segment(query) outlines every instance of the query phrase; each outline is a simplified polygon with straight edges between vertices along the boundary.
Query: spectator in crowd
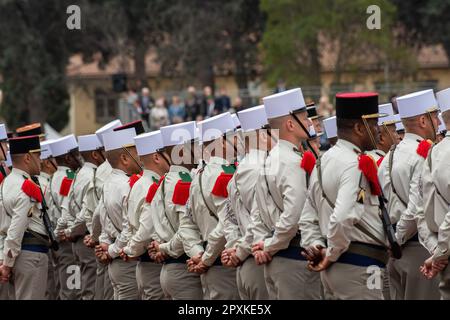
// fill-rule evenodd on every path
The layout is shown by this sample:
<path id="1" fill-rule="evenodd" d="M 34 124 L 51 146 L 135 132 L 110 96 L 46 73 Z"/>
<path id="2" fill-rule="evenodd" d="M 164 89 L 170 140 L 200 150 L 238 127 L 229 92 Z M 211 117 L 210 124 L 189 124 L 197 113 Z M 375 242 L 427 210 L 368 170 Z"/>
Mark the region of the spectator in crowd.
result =
<path id="1" fill-rule="evenodd" d="M 335 114 L 335 110 L 333 106 L 329 101 L 329 100 L 328 96 L 325 95 L 320 98 L 319 103 L 317 110 L 317 111 L 322 117 L 327 118 L 334 115 Z"/>
<path id="2" fill-rule="evenodd" d="M 169 116 L 167 108 L 165 106 L 165 99 L 163 98 L 158 98 L 156 102 L 155 107 L 151 109 L 151 113 L 150 115 L 152 127 L 151 128 L 152 131 L 157 130 L 161 129 L 159 128 L 169 124 Z"/>
<path id="3" fill-rule="evenodd" d="M 151 123 L 149 117 L 149 116 L 154 105 L 154 99 L 151 97 L 149 88 L 145 87 L 141 89 L 141 94 L 138 98 L 136 102 L 136 106 L 137 110 L 140 115 L 142 120 L 146 122 L 148 127 L 150 128 L 151 127 Z"/>
<path id="4" fill-rule="evenodd" d="M 242 100 L 242 98 L 238 96 L 234 99 L 232 107 L 229 111 L 231 112 L 229 113 L 236 113 L 243 110 L 244 108 Z"/>
<path id="5" fill-rule="evenodd" d="M 203 95 L 201 104 L 202 108 L 202 111 L 205 111 L 205 114 L 202 115 L 205 117 L 210 117 L 215 115 L 215 102 L 211 87 L 207 86 L 205 86 L 203 91 Z"/>
<path id="6" fill-rule="evenodd" d="M 277 86 L 274 92 L 275 93 L 279 93 L 287 90 L 285 81 L 281 79 L 279 79 L 277 83 Z"/>
<path id="7" fill-rule="evenodd" d="M 185 106 L 177 95 L 172 97 L 172 102 L 168 109 L 169 119 L 172 124 L 179 123 L 183 122 L 186 116 Z"/>
<path id="8" fill-rule="evenodd" d="M 226 93 L 226 89 L 221 87 L 219 96 L 215 99 L 215 104 L 214 108 L 215 114 L 219 114 L 228 111 L 231 107 L 231 102 L 230 98 Z"/>
<path id="9" fill-rule="evenodd" d="M 187 96 L 185 100 L 185 103 L 186 121 L 191 121 L 196 120 L 200 115 L 203 119 L 204 114 L 201 109 L 202 108 L 201 103 L 201 99 L 197 96 L 195 87 L 191 86 L 189 86 L 187 90 Z"/>
<path id="10" fill-rule="evenodd" d="M 127 97 L 127 102 L 128 106 L 132 108 L 135 107 L 136 104 L 138 99 L 139 98 L 137 93 L 136 92 L 135 88 L 131 87 L 130 87 L 127 92 L 126 99 Z"/>

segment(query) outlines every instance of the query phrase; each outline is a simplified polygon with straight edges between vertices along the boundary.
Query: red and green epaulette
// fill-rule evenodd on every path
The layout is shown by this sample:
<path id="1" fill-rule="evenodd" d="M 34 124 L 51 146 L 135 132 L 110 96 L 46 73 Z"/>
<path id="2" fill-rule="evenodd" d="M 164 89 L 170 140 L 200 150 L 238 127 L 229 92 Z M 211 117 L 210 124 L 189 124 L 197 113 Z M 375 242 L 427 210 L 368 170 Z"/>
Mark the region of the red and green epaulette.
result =
<path id="1" fill-rule="evenodd" d="M 428 154 L 429 151 L 433 144 L 432 141 L 428 140 L 423 140 L 421 141 L 420 141 L 416 150 L 417 154 L 425 159 L 427 158 Z"/>
<path id="2" fill-rule="evenodd" d="M 162 176 L 159 180 L 152 176 L 152 180 L 153 182 L 150 186 L 147 193 L 146 197 L 146 201 L 147 203 L 151 203 L 159 187 L 165 176 Z"/>
<path id="3" fill-rule="evenodd" d="M 132 187 L 133 189 L 134 184 L 142 177 L 142 173 L 138 174 L 135 174 L 131 175 L 128 182 L 131 189 Z"/>
<path id="4" fill-rule="evenodd" d="M 308 173 L 308 175 L 311 175 L 316 163 L 316 158 L 312 152 L 308 150 L 309 151 L 307 151 L 303 153 L 301 162 L 300 167 Z"/>
<path id="5" fill-rule="evenodd" d="M 192 178 L 189 173 L 185 172 L 179 172 L 179 176 L 180 178 L 174 188 L 174 190 L 172 200 L 173 203 L 179 205 L 186 205 L 186 203 L 189 197 L 189 191 L 192 180 Z"/>
<path id="6" fill-rule="evenodd" d="M 225 198 L 228 197 L 228 193 L 227 188 L 229 182 L 232 178 L 237 168 L 233 165 L 222 165 L 222 170 L 223 170 L 217 178 L 211 193 L 216 196 Z"/>
<path id="7" fill-rule="evenodd" d="M 364 154 L 360 154 L 358 161 L 358 167 L 368 181 L 371 189 L 371 193 L 376 196 L 381 195 L 381 186 L 378 179 L 378 167 L 374 159 L 370 155 Z"/>
<path id="8" fill-rule="evenodd" d="M 26 177 L 24 177 L 25 179 L 23 183 L 21 188 L 23 192 L 31 198 L 38 202 L 42 202 L 42 195 L 40 187 L 30 179 Z"/>
<path id="9" fill-rule="evenodd" d="M 70 189 L 75 177 L 75 172 L 69 169 L 67 170 L 66 171 L 66 175 L 63 179 L 61 183 L 60 189 L 59 191 L 60 195 L 65 196 L 67 196 L 69 193 Z"/>

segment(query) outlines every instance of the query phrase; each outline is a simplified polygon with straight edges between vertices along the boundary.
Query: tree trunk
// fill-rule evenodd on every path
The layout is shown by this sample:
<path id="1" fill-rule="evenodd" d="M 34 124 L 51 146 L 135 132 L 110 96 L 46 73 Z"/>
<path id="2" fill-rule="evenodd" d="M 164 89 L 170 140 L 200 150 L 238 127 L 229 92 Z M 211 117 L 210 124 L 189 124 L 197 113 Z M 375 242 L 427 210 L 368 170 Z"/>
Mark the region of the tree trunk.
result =
<path id="1" fill-rule="evenodd" d="M 199 70 L 198 79 L 202 86 L 210 86 L 213 92 L 214 92 L 215 88 L 215 77 L 212 63 L 205 62 L 201 68 L 199 68 Z"/>
<path id="2" fill-rule="evenodd" d="M 147 47 L 144 43 L 140 42 L 138 42 L 135 46 L 134 58 L 134 62 L 135 70 L 134 69 L 135 78 L 141 85 L 141 87 L 146 87 L 148 86 L 146 70 L 146 66 L 145 59 L 146 59 Z M 137 88 L 138 90 L 142 88 Z"/>

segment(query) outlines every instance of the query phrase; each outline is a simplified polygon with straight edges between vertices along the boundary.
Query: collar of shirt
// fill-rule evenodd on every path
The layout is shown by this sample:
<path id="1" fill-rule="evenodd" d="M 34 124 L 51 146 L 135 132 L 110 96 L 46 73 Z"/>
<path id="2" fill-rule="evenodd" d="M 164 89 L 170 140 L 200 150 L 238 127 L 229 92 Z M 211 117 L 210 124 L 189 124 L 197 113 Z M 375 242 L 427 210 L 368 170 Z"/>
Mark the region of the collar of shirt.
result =
<path id="1" fill-rule="evenodd" d="M 66 166 L 59 166 L 58 164 L 57 169 L 59 171 L 63 171 L 64 173 L 68 170 L 72 170 L 68 167 Z"/>
<path id="2" fill-rule="evenodd" d="M 383 157 L 387 154 L 385 152 L 379 149 L 375 149 L 374 152 L 378 154 L 379 156 Z"/>
<path id="3" fill-rule="evenodd" d="M 215 156 L 212 156 L 209 160 L 208 164 L 220 164 L 220 165 L 224 164 L 228 164 L 227 160 L 223 158 Z"/>
<path id="4" fill-rule="evenodd" d="M 124 170 L 113 168 L 112 173 L 113 174 L 119 175 L 123 175 L 127 176 L 126 172 L 122 171 Z"/>
<path id="5" fill-rule="evenodd" d="M 412 133 L 405 133 L 404 138 L 403 140 L 407 140 L 408 142 L 408 140 L 415 141 L 415 142 L 425 140 L 422 137 L 416 134 Z"/>
<path id="6" fill-rule="evenodd" d="M 45 179 L 50 180 L 51 176 L 47 173 L 42 171 L 40 172 L 40 176 L 44 178 Z"/>
<path id="7" fill-rule="evenodd" d="M 359 153 L 361 153 L 361 149 L 354 144 L 346 140 L 342 139 L 338 139 L 337 143 L 336 144 L 337 147 L 345 148 L 351 150 L 353 153 L 355 150 Z"/>
<path id="8" fill-rule="evenodd" d="M 191 173 L 189 172 L 191 171 L 186 168 L 182 166 L 176 165 L 172 165 L 169 170 L 169 172 L 186 172 Z"/>
<path id="9" fill-rule="evenodd" d="M 84 165 L 83 166 L 94 169 L 98 168 L 96 167 L 98 166 L 94 164 L 89 162 L 84 162 Z"/>
<path id="10" fill-rule="evenodd" d="M 13 168 L 12 171 L 12 173 L 22 176 L 27 176 L 25 177 L 30 178 L 30 175 L 26 172 L 22 170 L 17 168 Z"/>
<path id="11" fill-rule="evenodd" d="M 263 150 L 257 149 L 251 148 L 245 158 L 247 158 L 253 161 L 255 160 L 257 161 L 266 157 L 267 153 L 267 152 Z"/>
<path id="12" fill-rule="evenodd" d="M 160 178 L 160 175 L 153 171 L 148 169 L 144 169 L 143 172 L 142 176 L 145 177 L 154 177 L 158 179 Z"/>
<path id="13" fill-rule="evenodd" d="M 298 146 L 297 146 L 290 142 L 286 140 L 280 139 L 279 140 L 277 145 L 281 147 L 281 148 L 285 148 L 290 150 L 293 151 L 294 149 L 298 150 Z"/>

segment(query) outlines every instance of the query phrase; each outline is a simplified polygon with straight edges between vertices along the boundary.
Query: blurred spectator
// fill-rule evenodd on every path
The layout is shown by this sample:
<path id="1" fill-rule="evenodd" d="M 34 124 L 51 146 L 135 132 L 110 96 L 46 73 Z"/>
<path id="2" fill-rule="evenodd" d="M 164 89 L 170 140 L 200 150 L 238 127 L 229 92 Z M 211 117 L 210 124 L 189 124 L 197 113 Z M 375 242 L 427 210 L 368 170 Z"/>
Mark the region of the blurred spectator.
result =
<path id="1" fill-rule="evenodd" d="M 220 114 L 227 111 L 231 108 L 231 102 L 230 97 L 226 94 L 226 90 L 223 88 L 221 89 L 220 90 L 220 94 L 215 100 L 215 104 L 214 108 L 215 114 Z"/>
<path id="2" fill-rule="evenodd" d="M 168 110 L 169 118 L 171 123 L 178 123 L 183 122 L 186 116 L 185 106 L 182 102 L 178 96 L 173 96 L 172 99 L 172 103 L 169 107 Z"/>
<path id="3" fill-rule="evenodd" d="M 192 121 L 197 119 L 197 116 L 202 114 L 201 109 L 201 99 L 197 96 L 195 87 L 191 86 L 187 88 L 187 96 L 185 100 L 185 110 L 186 116 L 185 120 L 188 121 Z"/>
<path id="4" fill-rule="evenodd" d="M 151 113 L 150 115 L 152 127 L 151 128 L 152 131 L 157 130 L 161 129 L 159 128 L 169 124 L 169 115 L 164 103 L 164 98 L 158 98 L 156 102 L 155 107 L 151 109 Z"/>
<path id="5" fill-rule="evenodd" d="M 210 86 L 205 86 L 203 92 L 202 100 L 201 105 L 201 113 L 203 117 L 210 117 L 214 115 L 215 104 L 214 97 L 212 94 L 212 90 Z"/>
<path id="6" fill-rule="evenodd" d="M 151 126 L 151 123 L 149 117 L 149 115 L 154 105 L 154 99 L 150 96 L 150 92 L 149 88 L 144 87 L 141 91 L 141 95 L 138 98 L 136 102 L 136 107 L 138 112 L 141 116 L 141 119 L 147 123 L 148 128 L 152 127 Z"/>
<path id="7" fill-rule="evenodd" d="M 229 109 L 230 113 L 235 113 L 239 111 L 242 111 L 244 108 L 242 100 L 238 95 L 235 99 L 234 99 L 232 108 L 230 110 Z"/>
<path id="8" fill-rule="evenodd" d="M 277 86 L 274 92 L 275 93 L 279 93 L 287 90 L 286 85 L 284 80 L 280 79 L 279 79 L 277 83 Z"/>
<path id="9" fill-rule="evenodd" d="M 328 96 L 325 95 L 320 98 L 319 103 L 317 110 L 318 114 L 325 118 L 327 118 L 334 115 L 335 111 L 333 106 L 329 101 Z"/>
<path id="10" fill-rule="evenodd" d="M 136 106 L 136 103 L 138 99 L 138 95 L 133 87 L 130 87 L 127 92 L 126 98 L 127 96 L 127 102 L 128 106 L 133 108 L 134 107 Z"/>

